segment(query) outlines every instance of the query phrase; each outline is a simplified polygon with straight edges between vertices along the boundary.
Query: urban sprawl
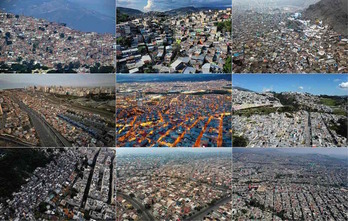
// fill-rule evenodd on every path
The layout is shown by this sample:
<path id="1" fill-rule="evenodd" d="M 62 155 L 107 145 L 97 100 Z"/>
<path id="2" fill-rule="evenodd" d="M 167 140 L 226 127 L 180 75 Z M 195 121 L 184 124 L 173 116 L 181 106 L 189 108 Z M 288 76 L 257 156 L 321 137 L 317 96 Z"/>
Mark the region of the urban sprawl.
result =
<path id="1" fill-rule="evenodd" d="M 18 89 L 4 90 L 0 92 L 0 134 L 1 138 L 10 143 L 14 143 L 21 146 L 65 147 L 66 146 L 80 146 L 84 147 L 93 146 L 114 146 L 114 108 L 115 102 L 114 91 L 114 87 L 78 88 L 54 86 L 50 87 L 30 87 L 23 89 Z M 94 96 L 104 96 L 107 100 L 97 101 L 92 100 Z M 72 99 L 68 103 L 68 97 Z M 93 96 L 89 98 L 87 96 Z"/>
<path id="2" fill-rule="evenodd" d="M 14 72 L 21 73 L 45 73 L 49 72 L 54 73 L 97 73 L 101 72 L 106 73 L 114 73 L 114 36 L 110 34 L 98 34 L 94 32 L 86 33 L 71 29 L 64 24 L 54 23 L 41 19 L 8 13 L 0 12 L 0 68 L 1 72 L 8 73 Z"/>
<path id="3" fill-rule="evenodd" d="M 117 43 L 116 47 L 117 65 L 117 73 L 223 73 L 231 73 L 231 45 L 232 41 L 231 36 L 231 7 L 224 10 L 209 10 L 180 15 L 166 17 L 153 15 L 135 19 L 130 21 L 121 23 L 116 25 L 116 35 Z"/>
<path id="4" fill-rule="evenodd" d="M 343 104 L 333 107 L 328 106 L 322 103 L 324 98 L 306 93 L 296 92 L 283 92 L 279 94 L 268 92 L 260 93 L 234 88 L 232 91 L 232 108 L 233 112 L 232 119 L 232 129 L 236 139 L 242 137 L 247 141 L 242 145 L 236 145 L 234 146 L 263 147 L 347 147 L 347 134 L 338 133 L 337 127 L 347 125 L 347 100 L 342 97 Z M 291 104 L 284 103 L 292 100 Z"/>
<path id="5" fill-rule="evenodd" d="M 179 147 L 231 147 L 231 141 L 232 137 L 231 128 L 231 95 L 230 82 L 222 80 L 217 81 L 195 82 L 135 83 L 123 83 L 117 84 L 116 121 L 116 147 L 123 147 L 144 146 Z"/>
<path id="6" fill-rule="evenodd" d="M 233 220 L 325 220 L 348 220 L 346 211 L 348 202 L 347 191 L 347 172 L 348 166 L 346 158 L 338 159 L 327 156 L 316 154 L 308 154 L 304 155 L 292 153 L 286 153 L 275 150 L 265 149 L 262 151 L 256 151 L 249 149 L 233 149 L 233 181 L 232 208 Z"/>

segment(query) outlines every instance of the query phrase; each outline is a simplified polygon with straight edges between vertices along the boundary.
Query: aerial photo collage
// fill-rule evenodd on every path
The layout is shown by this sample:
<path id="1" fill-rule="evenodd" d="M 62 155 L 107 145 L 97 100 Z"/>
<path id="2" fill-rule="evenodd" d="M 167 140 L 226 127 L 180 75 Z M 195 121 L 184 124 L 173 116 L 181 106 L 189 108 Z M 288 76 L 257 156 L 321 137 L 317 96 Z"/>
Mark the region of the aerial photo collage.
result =
<path id="1" fill-rule="evenodd" d="M 0 0 L 0 221 L 47 221 L 51 220 L 104 221 L 343 221 L 348 221 L 348 0 Z"/>

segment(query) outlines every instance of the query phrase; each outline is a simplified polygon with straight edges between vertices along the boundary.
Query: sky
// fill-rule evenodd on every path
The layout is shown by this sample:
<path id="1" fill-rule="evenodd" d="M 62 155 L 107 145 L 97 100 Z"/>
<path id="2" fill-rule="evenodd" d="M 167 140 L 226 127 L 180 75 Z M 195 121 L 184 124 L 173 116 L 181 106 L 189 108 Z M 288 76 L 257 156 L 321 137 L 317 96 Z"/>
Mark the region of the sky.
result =
<path id="1" fill-rule="evenodd" d="M 327 155 L 332 157 L 336 157 L 342 159 L 347 158 L 348 160 L 348 148 L 233 148 L 232 151 L 233 153 L 241 151 L 246 152 L 256 152 L 260 153 L 262 152 L 269 153 L 269 151 L 274 151 L 292 154 L 316 154 Z"/>
<path id="2" fill-rule="evenodd" d="M 201 81 L 222 80 L 232 81 L 231 80 L 231 75 L 229 74 L 175 74 L 124 74 L 117 74 L 116 76 L 116 80 L 118 83 L 135 82 L 163 82 L 184 81 L 196 81 L 194 82 Z"/>
<path id="3" fill-rule="evenodd" d="M 147 153 L 152 154 L 159 154 L 176 153 L 183 152 L 202 153 L 208 153 L 206 152 L 215 153 L 219 153 L 232 154 L 232 148 L 116 148 L 116 153 L 117 155 L 130 154 L 143 154 Z"/>
<path id="4" fill-rule="evenodd" d="M 281 148 L 276 150 L 289 153 L 308 154 L 315 154 L 330 155 L 343 156 L 348 157 L 348 148 Z"/>
<path id="5" fill-rule="evenodd" d="M 111 86 L 115 86 L 115 78 L 113 74 L 44 74 L 19 74 L 21 75 L 15 74 L 0 74 L 0 89 L 23 88 L 29 86 L 64 86 L 87 87 Z"/>
<path id="6" fill-rule="evenodd" d="M 198 7 L 231 7 L 231 0 L 116 0 L 116 6 L 123 7 L 131 8 L 140 10 L 144 12 L 153 11 L 165 11 L 178 8 L 191 6 Z"/>
<path id="7" fill-rule="evenodd" d="M 237 86 L 257 92 L 265 92 L 269 91 L 282 92 L 288 91 L 297 92 L 307 92 L 316 95 L 337 95 L 341 96 L 344 95 L 348 95 L 348 74 L 262 74 L 233 74 L 232 83 L 233 86 Z"/>

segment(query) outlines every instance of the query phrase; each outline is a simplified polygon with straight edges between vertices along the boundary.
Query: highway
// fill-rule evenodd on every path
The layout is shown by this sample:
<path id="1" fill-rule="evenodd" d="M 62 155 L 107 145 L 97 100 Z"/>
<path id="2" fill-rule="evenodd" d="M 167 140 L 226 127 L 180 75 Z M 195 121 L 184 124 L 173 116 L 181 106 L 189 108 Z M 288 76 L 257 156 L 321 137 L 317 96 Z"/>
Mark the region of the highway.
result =
<path id="1" fill-rule="evenodd" d="M 138 202 L 137 199 L 131 197 L 125 194 L 118 192 L 117 191 L 117 195 L 119 195 L 128 201 L 132 204 L 134 208 L 139 209 L 142 211 L 141 215 L 143 219 L 141 220 L 147 221 L 151 221 L 155 220 L 155 219 L 150 212 L 146 209 L 145 208 L 142 203 Z"/>
<path id="2" fill-rule="evenodd" d="M 52 128 L 51 128 L 45 120 L 37 113 L 16 98 L 12 97 L 13 100 L 19 104 L 20 108 L 26 112 L 28 114 L 31 121 L 39 137 L 41 147 L 60 147 L 71 146 L 71 145 L 65 138 Z"/>
<path id="3" fill-rule="evenodd" d="M 230 201 L 231 200 L 231 196 L 229 195 L 220 200 L 216 203 L 213 205 L 203 209 L 197 213 L 190 217 L 184 220 L 185 221 L 203 220 L 204 217 L 210 212 L 211 212 L 216 209 L 221 205 Z"/>

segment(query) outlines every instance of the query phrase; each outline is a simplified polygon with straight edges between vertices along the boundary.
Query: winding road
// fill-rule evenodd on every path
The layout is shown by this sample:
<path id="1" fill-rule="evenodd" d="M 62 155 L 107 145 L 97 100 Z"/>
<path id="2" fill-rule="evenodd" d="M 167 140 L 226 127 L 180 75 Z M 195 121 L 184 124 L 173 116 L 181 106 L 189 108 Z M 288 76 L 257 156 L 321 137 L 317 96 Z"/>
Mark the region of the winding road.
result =
<path id="1" fill-rule="evenodd" d="M 125 194 L 118 192 L 117 191 L 117 195 L 119 195 L 128 201 L 138 210 L 138 209 L 142 211 L 141 215 L 144 221 L 154 221 L 155 219 L 151 213 L 146 209 L 142 203 L 137 201 L 137 199 L 131 197 Z"/>

